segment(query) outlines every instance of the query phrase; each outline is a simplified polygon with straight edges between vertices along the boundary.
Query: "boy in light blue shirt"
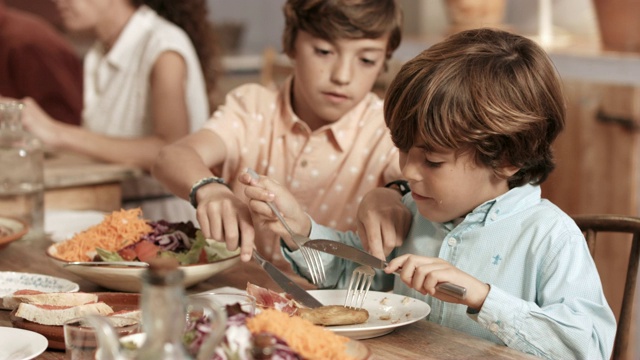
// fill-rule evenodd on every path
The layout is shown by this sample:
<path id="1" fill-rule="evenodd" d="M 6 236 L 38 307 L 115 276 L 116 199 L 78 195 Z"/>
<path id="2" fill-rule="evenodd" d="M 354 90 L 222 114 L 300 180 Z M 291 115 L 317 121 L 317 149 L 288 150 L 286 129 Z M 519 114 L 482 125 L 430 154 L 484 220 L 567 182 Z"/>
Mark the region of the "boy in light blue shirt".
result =
<path id="1" fill-rule="evenodd" d="M 541 196 L 540 185 L 554 168 L 551 144 L 564 126 L 565 112 L 561 84 L 553 65 L 543 49 L 524 37 L 497 30 L 477 29 L 458 33 L 433 46 L 405 64 L 388 89 L 385 101 L 385 120 L 400 154 L 400 167 L 412 190 L 402 200 L 412 215 L 412 224 L 403 242 L 383 247 L 390 265 L 383 271 L 378 271 L 372 289 L 387 290 L 425 300 L 432 307 L 428 320 L 548 359 L 608 359 L 611 355 L 616 325 L 615 318 L 604 296 L 598 273 L 581 231 L 566 213 Z M 360 237 L 313 223 L 290 194 L 267 177 L 254 182 L 243 174 L 241 181 L 250 185 L 246 190 L 254 216 L 285 240 L 283 251 L 300 275 L 310 276 L 302 256 L 263 201 L 275 201 L 293 230 L 317 238 L 326 238 L 363 248 Z M 327 279 L 321 286 L 327 288 L 346 288 L 351 272 L 358 264 L 323 253 Z M 459 300 L 437 291 L 436 284 L 450 282 L 467 288 L 467 298 Z"/>

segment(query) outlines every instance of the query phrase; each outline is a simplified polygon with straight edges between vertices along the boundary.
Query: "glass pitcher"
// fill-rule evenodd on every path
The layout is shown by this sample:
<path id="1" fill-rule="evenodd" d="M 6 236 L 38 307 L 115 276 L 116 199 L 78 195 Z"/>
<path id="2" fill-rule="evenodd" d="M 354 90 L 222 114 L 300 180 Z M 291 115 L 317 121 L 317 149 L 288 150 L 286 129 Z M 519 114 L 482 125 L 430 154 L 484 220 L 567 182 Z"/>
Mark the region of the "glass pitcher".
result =
<path id="1" fill-rule="evenodd" d="M 21 117 L 24 104 L 17 101 L 2 101 L 0 107 L 0 215 L 19 219 L 29 225 L 29 232 L 23 239 L 33 239 L 44 236 L 44 173 L 43 168 L 44 154 L 41 142 L 31 134 L 23 129 Z"/>

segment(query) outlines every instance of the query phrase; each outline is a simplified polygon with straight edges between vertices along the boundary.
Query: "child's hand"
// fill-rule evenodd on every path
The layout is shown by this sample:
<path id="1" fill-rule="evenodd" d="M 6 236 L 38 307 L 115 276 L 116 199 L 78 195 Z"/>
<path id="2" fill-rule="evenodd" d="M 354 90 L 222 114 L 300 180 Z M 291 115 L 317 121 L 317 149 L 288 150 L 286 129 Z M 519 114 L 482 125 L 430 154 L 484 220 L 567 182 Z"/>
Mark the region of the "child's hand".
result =
<path id="1" fill-rule="evenodd" d="M 385 188 L 376 188 L 367 193 L 364 197 L 359 206 L 357 214 L 357 232 L 366 251 L 379 258 L 384 259 L 390 254 L 393 249 L 400 246 L 403 242 L 410 228 L 411 222 L 411 214 L 408 208 L 402 203 L 400 194 L 396 190 Z"/>
<path id="2" fill-rule="evenodd" d="M 234 250 L 240 246 L 241 250 L 241 260 L 245 262 L 251 260 L 251 255 L 254 247 L 255 233 L 250 211 L 247 205 L 242 202 L 230 189 L 223 185 L 214 183 L 200 188 L 198 192 L 199 198 L 198 205 L 196 212 L 198 221 L 205 237 L 219 241 L 225 241 L 228 250 Z"/>
<path id="3" fill-rule="evenodd" d="M 253 214 L 253 218 L 254 222 L 283 238 L 291 248 L 295 249 L 297 246 L 292 242 L 290 234 L 286 230 L 266 202 L 274 202 L 276 206 L 293 232 L 306 236 L 310 233 L 311 227 L 311 222 L 307 215 L 289 190 L 272 179 L 261 175 L 259 179 L 254 179 L 249 173 L 244 173 L 239 176 L 239 181 L 247 186 L 244 191 L 249 201 L 249 207 Z"/>
<path id="4" fill-rule="evenodd" d="M 455 267 L 443 259 L 407 254 L 398 257 L 390 261 L 385 271 L 388 274 L 398 271 L 401 279 L 407 285 L 423 294 L 428 294 L 444 301 L 464 304 L 476 310 L 480 310 L 489 292 L 489 285 L 484 283 L 468 274 Z M 444 282 L 448 282 L 465 287 L 468 291 L 465 300 L 460 300 L 437 291 L 435 286 Z"/>

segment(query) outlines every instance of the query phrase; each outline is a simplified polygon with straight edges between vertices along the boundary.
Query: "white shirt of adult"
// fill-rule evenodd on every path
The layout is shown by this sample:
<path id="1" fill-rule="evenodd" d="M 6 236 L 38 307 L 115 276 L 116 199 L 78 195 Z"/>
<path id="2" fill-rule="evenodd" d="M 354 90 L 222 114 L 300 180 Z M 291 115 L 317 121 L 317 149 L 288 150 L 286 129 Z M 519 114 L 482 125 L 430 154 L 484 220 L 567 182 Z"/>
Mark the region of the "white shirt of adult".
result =
<path id="1" fill-rule="evenodd" d="M 109 136 L 131 137 L 149 135 L 153 130 L 150 107 L 150 76 L 152 68 L 160 54 L 166 51 L 173 51 L 181 55 L 185 61 L 187 67 L 186 92 L 185 96 L 190 122 L 190 132 L 197 131 L 210 115 L 204 77 L 194 48 L 188 36 L 181 28 L 158 15 L 153 9 L 143 5 L 138 8 L 125 27 L 111 50 L 106 55 L 100 42 L 93 45 L 84 58 L 84 97 L 83 126 L 89 130 Z"/>

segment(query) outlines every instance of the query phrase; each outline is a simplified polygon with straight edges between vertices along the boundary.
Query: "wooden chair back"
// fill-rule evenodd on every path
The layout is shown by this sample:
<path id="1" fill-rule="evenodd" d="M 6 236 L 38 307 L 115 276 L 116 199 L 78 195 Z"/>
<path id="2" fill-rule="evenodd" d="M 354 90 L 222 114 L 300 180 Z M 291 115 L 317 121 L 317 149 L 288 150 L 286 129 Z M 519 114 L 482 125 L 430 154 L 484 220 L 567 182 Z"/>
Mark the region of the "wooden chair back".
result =
<path id="1" fill-rule="evenodd" d="M 630 333 L 631 323 L 633 319 L 633 312 L 634 296 L 638 272 L 640 255 L 640 218 L 636 217 L 617 215 L 576 215 L 572 217 L 584 234 L 590 251 L 593 257 L 595 253 L 597 235 L 604 232 L 617 233 L 626 233 L 632 235 L 632 242 L 628 262 L 625 281 L 621 308 L 620 310 L 613 352 L 612 359 L 621 359 L 626 356 L 631 335 Z"/>

